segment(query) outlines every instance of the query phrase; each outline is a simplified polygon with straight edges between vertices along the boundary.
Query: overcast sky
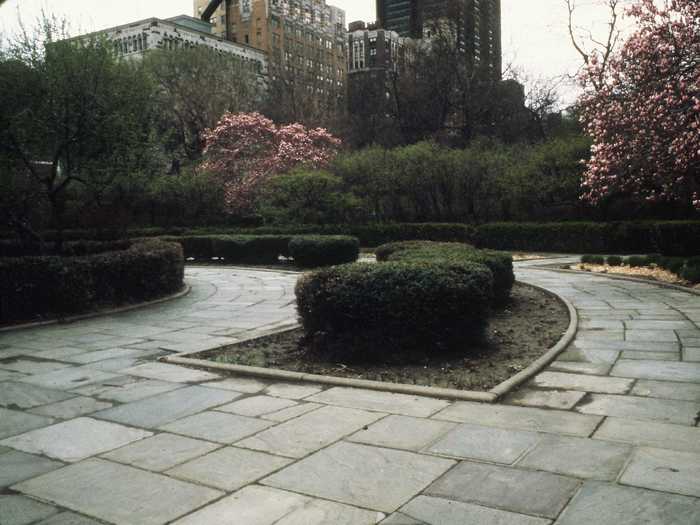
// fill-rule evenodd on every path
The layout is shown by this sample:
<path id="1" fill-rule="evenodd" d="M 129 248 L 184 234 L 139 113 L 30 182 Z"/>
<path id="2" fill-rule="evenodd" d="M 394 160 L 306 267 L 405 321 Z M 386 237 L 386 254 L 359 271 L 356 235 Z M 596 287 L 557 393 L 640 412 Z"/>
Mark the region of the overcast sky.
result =
<path id="1" fill-rule="evenodd" d="M 567 14 L 562 0 L 502 0 L 504 63 L 513 63 L 533 78 L 552 78 L 575 72 L 580 62 L 569 41 L 567 30 Z M 8 0 L 0 8 L 0 32 L 10 33 L 17 27 L 18 9 L 25 23 L 33 21 L 43 8 L 48 12 L 67 16 L 73 28 L 82 32 L 97 30 L 154 16 L 164 18 L 181 14 L 193 15 L 193 0 L 125 0 L 104 2 L 91 0 Z M 600 7 L 600 0 L 578 0 L 580 7 L 577 22 L 584 29 L 589 29 L 598 34 L 605 29 L 605 10 Z M 331 0 L 330 3 L 346 10 L 348 22 L 355 20 L 374 21 L 376 14 L 374 0 Z M 566 94 L 569 99 L 574 95 L 569 87 Z"/>

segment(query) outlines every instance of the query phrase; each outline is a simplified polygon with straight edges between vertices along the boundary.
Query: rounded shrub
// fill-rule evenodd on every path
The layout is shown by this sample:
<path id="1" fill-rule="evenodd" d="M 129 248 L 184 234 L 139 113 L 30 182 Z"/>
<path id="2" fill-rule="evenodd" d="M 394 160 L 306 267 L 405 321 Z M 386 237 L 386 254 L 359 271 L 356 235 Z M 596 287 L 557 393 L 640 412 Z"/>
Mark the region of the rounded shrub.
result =
<path id="1" fill-rule="evenodd" d="M 581 262 L 585 264 L 602 265 L 606 264 L 605 263 L 605 257 L 598 255 L 585 255 L 581 257 Z"/>
<path id="2" fill-rule="evenodd" d="M 297 282 L 296 293 L 299 315 L 306 334 L 318 350 L 336 357 L 379 361 L 396 355 L 407 357 L 416 351 L 422 355 L 442 350 L 461 348 L 466 339 L 481 333 L 487 321 L 493 296 L 493 275 L 485 265 L 473 263 L 450 266 L 446 264 L 390 262 L 382 264 L 369 264 L 359 263 L 323 269 L 304 276 Z"/>
<path id="3" fill-rule="evenodd" d="M 494 282 L 494 299 L 496 303 L 502 303 L 508 300 L 515 280 L 512 256 L 506 253 L 486 250 L 478 250 L 467 244 L 455 243 L 444 243 L 425 241 L 410 241 L 406 242 L 392 243 L 378 247 L 376 253 L 378 261 L 423 262 L 440 263 L 455 266 L 467 263 L 474 263 L 483 264 L 492 271 Z"/>
<path id="4" fill-rule="evenodd" d="M 288 245 L 291 237 L 280 235 L 221 235 L 212 237 L 212 252 L 214 257 L 219 257 L 230 263 L 259 264 L 274 264 L 278 262 L 280 255 L 288 255 Z"/>
<path id="5" fill-rule="evenodd" d="M 91 246 L 91 254 L 80 256 L 48 255 L 33 255 L 0 258 L 0 321 L 5 322 L 26 320 L 49 316 L 61 316 L 85 312 L 101 307 L 149 300 L 176 292 L 183 287 L 184 265 L 181 245 L 154 240 L 118 244 L 125 249 L 115 249 L 115 243 L 105 243 L 104 248 L 111 250 L 98 253 L 96 244 Z"/>
<path id="6" fill-rule="evenodd" d="M 289 242 L 289 252 L 296 265 L 303 267 L 315 267 L 335 265 L 353 262 L 358 259 L 360 248 L 358 239 L 350 236 L 302 236 L 292 238 Z"/>
<path id="7" fill-rule="evenodd" d="M 700 283 L 700 257 L 692 257 L 686 261 L 686 263 L 681 273 L 681 277 L 687 281 L 694 284 Z"/>
<path id="8" fill-rule="evenodd" d="M 608 257 L 607 258 L 607 263 L 609 266 L 616 267 L 622 266 L 624 261 L 622 257 L 618 256 L 610 256 Z"/>

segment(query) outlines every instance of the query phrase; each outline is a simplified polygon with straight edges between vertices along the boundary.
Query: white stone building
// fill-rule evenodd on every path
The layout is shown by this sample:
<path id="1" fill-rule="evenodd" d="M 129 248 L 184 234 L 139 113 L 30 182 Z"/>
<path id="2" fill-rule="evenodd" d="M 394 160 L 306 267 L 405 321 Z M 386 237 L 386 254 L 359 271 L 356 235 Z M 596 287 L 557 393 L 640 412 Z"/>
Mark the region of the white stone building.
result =
<path id="1" fill-rule="evenodd" d="M 225 40 L 213 34 L 212 25 L 199 19 L 184 15 L 168 19 L 151 18 L 99 31 L 88 36 L 103 36 L 113 43 L 116 52 L 121 56 L 131 59 L 139 59 L 150 50 L 157 49 L 167 49 L 171 50 L 189 47 L 206 46 L 220 52 L 234 55 L 238 57 L 254 71 L 263 76 L 267 73 L 267 56 L 265 52 L 246 45 Z"/>

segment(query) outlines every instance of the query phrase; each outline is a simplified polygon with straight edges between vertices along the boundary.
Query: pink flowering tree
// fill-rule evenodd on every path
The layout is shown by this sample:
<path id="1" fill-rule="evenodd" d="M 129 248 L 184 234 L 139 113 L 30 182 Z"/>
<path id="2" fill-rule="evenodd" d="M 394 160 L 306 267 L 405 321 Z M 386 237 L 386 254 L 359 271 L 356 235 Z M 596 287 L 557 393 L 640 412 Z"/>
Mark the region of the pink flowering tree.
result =
<path id="1" fill-rule="evenodd" d="M 583 181 L 584 199 L 594 204 L 612 194 L 624 194 L 648 201 L 685 201 L 700 209 L 700 2 L 696 0 L 636 0 L 626 13 L 636 20 L 636 30 L 623 46 L 605 61 L 594 55 L 582 74 L 584 93 L 579 101 L 582 121 L 593 140 L 592 154 Z"/>
<path id="2" fill-rule="evenodd" d="M 309 129 L 300 124 L 277 126 L 269 119 L 258 113 L 226 113 L 214 128 L 204 132 L 206 159 L 201 168 L 220 177 L 223 183 L 227 207 L 230 212 L 240 212 L 251 208 L 257 191 L 266 180 L 278 174 L 286 173 L 295 168 L 304 166 L 315 169 L 326 168 L 338 152 L 341 142 L 325 129 Z"/>

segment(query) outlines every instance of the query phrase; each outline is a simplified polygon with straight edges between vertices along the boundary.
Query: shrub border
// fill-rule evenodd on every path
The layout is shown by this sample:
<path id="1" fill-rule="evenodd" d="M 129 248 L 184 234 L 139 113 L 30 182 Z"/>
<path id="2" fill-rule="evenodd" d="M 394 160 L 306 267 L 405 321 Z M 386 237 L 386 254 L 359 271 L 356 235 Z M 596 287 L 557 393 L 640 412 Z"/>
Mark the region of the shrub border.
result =
<path id="1" fill-rule="evenodd" d="M 73 316 L 19 324 L 0 327 L 0 333 L 3 333 L 28 329 L 59 324 L 68 324 L 79 321 L 93 318 L 111 315 L 126 312 L 175 300 L 183 297 L 189 294 L 191 290 L 191 286 L 185 282 L 183 288 L 179 291 L 173 294 L 141 303 L 112 308 L 102 309 L 87 313 Z"/>
<path id="2" fill-rule="evenodd" d="M 539 286 L 521 282 L 554 297 L 567 307 L 569 314 L 569 326 L 562 338 L 542 356 L 529 365 L 526 369 L 508 379 L 486 392 L 452 389 L 329 376 L 290 371 L 278 369 L 219 363 L 200 358 L 204 354 L 228 347 L 235 346 L 257 340 L 272 335 L 281 334 L 301 328 L 301 324 L 288 325 L 280 329 L 272 329 L 241 340 L 232 345 L 224 345 L 205 350 L 182 353 L 172 356 L 161 357 L 158 361 L 201 369 L 230 372 L 242 376 L 255 378 L 319 384 L 330 386 L 339 386 L 444 399 L 458 401 L 472 401 L 488 403 L 494 403 L 545 368 L 569 346 L 574 339 L 578 330 L 579 319 L 577 311 L 567 299 L 553 292 Z"/>

